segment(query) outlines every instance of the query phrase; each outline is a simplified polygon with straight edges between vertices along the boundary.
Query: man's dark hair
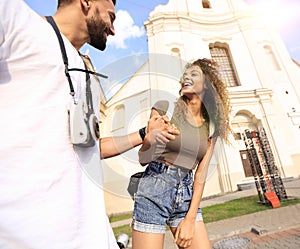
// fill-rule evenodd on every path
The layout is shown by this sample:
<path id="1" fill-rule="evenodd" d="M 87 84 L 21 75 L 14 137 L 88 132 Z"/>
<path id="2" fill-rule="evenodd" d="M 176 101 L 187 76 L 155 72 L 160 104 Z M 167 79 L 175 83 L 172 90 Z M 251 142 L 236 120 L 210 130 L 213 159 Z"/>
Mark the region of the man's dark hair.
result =
<path id="1" fill-rule="evenodd" d="M 72 0 L 58 0 L 58 4 L 57 7 L 58 7 L 70 4 L 70 3 L 74 1 Z"/>
<path id="2" fill-rule="evenodd" d="M 75 0 L 58 0 L 58 3 L 57 8 L 62 6 L 67 5 L 73 2 Z M 112 0 L 113 4 L 116 5 L 116 0 Z"/>

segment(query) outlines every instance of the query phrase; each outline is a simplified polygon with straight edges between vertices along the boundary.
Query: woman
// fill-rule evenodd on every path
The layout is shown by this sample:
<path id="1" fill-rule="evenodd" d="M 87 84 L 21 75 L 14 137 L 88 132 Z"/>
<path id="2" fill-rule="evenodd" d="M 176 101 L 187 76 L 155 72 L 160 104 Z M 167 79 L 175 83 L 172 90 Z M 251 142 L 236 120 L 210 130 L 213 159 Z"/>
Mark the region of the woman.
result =
<path id="1" fill-rule="evenodd" d="M 199 207 L 203 192 L 209 163 L 212 156 L 217 137 L 227 140 L 230 129 L 228 125 L 229 103 L 226 88 L 218 77 L 216 64 L 208 59 L 199 59 L 186 65 L 184 73 L 180 81 L 181 86 L 179 98 L 175 104 L 174 112 L 169 125 L 175 125 L 181 133 L 175 140 L 168 143 L 160 143 L 160 136 L 155 139 L 159 142 L 154 143 L 154 139 L 146 136 L 143 144 L 139 151 L 139 159 L 142 166 L 149 163 L 141 180 L 135 199 L 132 226 L 133 249 L 163 249 L 165 226 L 169 225 L 170 229 L 174 236 L 174 242 L 181 248 L 198 249 L 211 248 L 210 243 L 202 217 L 202 211 Z M 158 101 L 151 110 L 151 116 L 159 114 L 164 115 L 168 110 L 168 101 Z"/>

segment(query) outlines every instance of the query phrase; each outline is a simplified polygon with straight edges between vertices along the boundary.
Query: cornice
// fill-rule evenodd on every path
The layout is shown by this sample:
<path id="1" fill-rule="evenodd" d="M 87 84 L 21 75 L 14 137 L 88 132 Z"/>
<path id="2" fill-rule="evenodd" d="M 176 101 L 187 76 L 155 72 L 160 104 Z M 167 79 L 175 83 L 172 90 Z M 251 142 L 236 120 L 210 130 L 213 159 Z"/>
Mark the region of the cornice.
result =
<path id="1" fill-rule="evenodd" d="M 153 36 L 153 35 L 161 32 L 176 31 L 197 33 L 206 32 L 216 32 L 221 30 L 229 32 L 234 33 L 246 30 L 262 28 L 261 24 L 256 21 L 253 16 L 247 15 L 234 15 L 230 13 L 217 14 L 217 13 L 204 16 L 198 14 L 197 16 L 189 15 L 183 12 L 181 13 L 177 12 L 175 13 L 168 13 L 162 14 L 151 18 L 143 24 L 147 31 L 147 36 Z"/>
<path id="2" fill-rule="evenodd" d="M 230 91 L 230 88 L 228 93 L 230 98 L 230 99 L 234 101 L 234 100 L 251 99 L 267 100 L 271 100 L 273 93 L 274 92 L 270 89 L 262 88 L 258 89 L 250 90 L 232 91 Z"/>
<path id="3" fill-rule="evenodd" d="M 157 22 L 166 22 L 173 19 L 178 20 L 178 19 L 182 19 L 197 23 L 200 23 L 204 25 L 217 24 L 221 24 L 235 22 L 238 20 L 253 18 L 255 18 L 255 16 L 248 11 L 242 11 L 238 12 L 234 12 L 236 13 L 228 12 L 221 13 L 215 12 L 211 12 L 207 13 L 203 12 L 189 12 L 191 13 L 183 12 L 171 12 L 157 13 L 150 16 L 148 20 L 144 22 L 145 26 L 153 24 Z"/>

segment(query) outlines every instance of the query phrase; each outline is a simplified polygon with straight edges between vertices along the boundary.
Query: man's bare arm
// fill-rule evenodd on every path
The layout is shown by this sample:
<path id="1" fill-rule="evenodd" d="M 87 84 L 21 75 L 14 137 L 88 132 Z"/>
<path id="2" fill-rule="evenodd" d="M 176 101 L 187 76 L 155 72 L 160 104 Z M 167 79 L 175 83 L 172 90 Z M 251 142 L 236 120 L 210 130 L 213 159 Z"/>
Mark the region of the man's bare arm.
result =
<path id="1" fill-rule="evenodd" d="M 143 141 L 138 131 L 122 136 L 101 138 L 99 141 L 100 151 L 100 155 L 102 159 L 108 158 L 119 155 L 143 143 Z M 162 141 L 167 142 L 171 140 L 175 139 L 175 135 L 177 135 L 177 131 L 173 130 L 170 126 L 166 125 L 167 119 L 163 116 L 155 115 L 150 118 L 148 122 L 147 129 L 147 137 L 153 133 L 159 132 Z"/>

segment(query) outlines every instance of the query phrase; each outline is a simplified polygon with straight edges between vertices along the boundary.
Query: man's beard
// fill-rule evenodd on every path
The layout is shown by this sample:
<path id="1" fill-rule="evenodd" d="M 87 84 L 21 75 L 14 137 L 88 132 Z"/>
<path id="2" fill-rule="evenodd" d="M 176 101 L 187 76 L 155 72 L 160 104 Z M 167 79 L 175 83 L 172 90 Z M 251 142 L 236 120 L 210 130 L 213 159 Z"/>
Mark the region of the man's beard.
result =
<path id="1" fill-rule="evenodd" d="M 89 18 L 91 19 L 87 20 L 87 27 L 90 38 L 90 42 L 88 42 L 90 45 L 102 51 L 106 48 L 106 45 L 107 37 L 109 34 L 109 27 L 107 27 L 106 23 L 101 19 Z"/>

